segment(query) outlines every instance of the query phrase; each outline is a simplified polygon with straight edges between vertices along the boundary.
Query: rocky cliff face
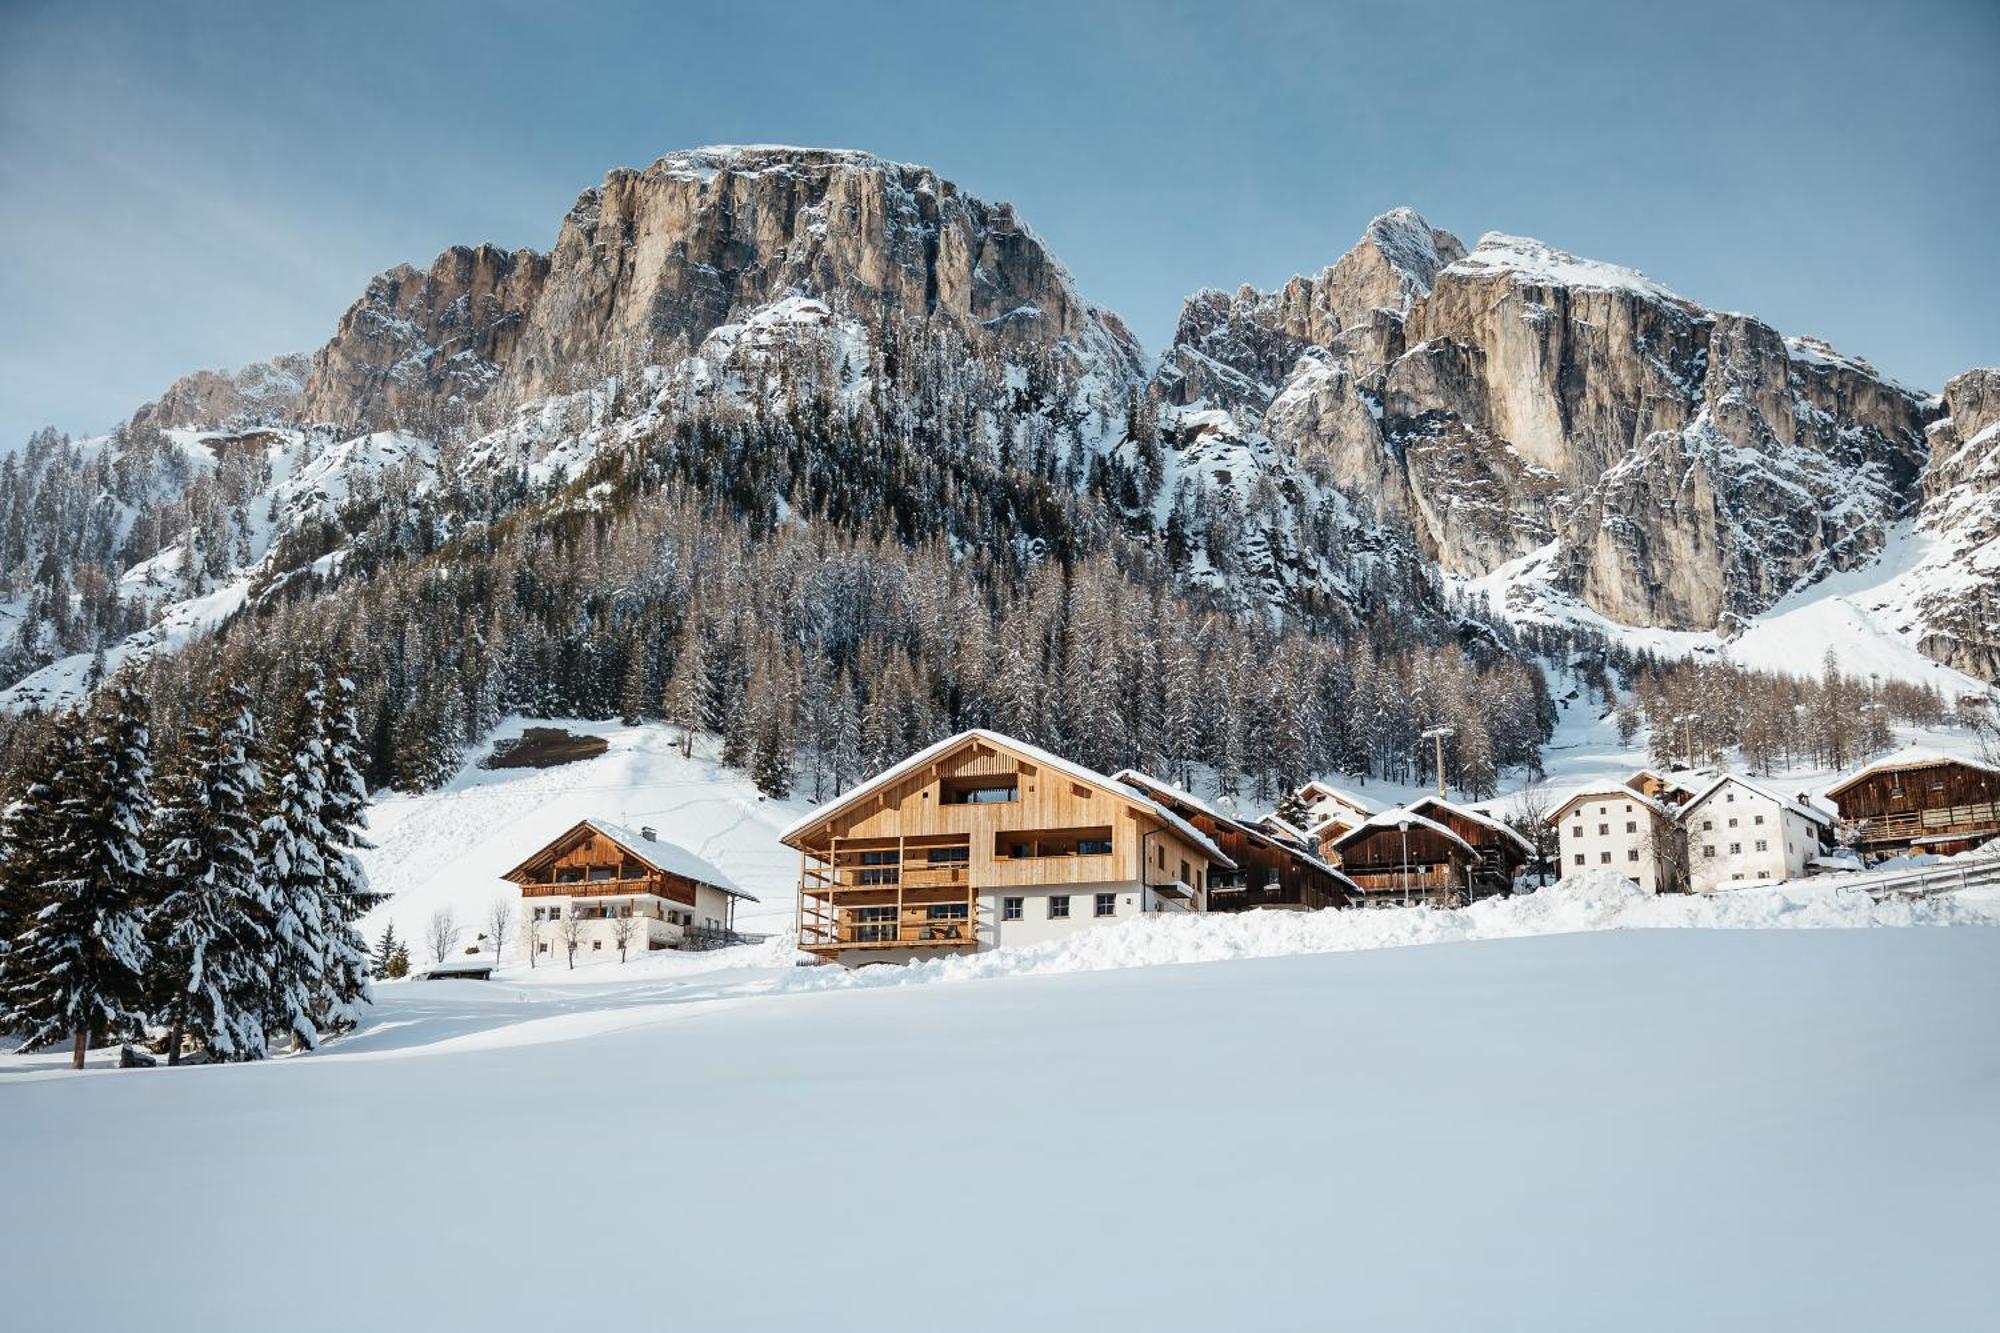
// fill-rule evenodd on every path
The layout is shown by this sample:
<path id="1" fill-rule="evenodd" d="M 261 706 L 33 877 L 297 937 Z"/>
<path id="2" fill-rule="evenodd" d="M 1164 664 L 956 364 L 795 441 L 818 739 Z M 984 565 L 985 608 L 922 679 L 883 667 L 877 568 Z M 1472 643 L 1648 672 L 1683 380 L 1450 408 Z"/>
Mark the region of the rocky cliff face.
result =
<path id="1" fill-rule="evenodd" d="M 1170 405 L 1225 406 L 1242 431 L 1265 434 L 1283 454 L 1393 525 L 1401 525 L 1446 574 L 1479 579 L 1528 558 L 1553 588 L 1618 623 L 1724 631 L 1806 581 L 1860 564 L 1880 550 L 1888 526 L 1911 510 L 1931 409 L 1924 399 L 1812 339 L 1786 339 L 1754 318 L 1706 310 L 1632 270 L 1583 260 L 1530 240 L 1489 233 L 1471 252 L 1405 209 L 1378 219 L 1349 254 L 1315 279 L 1295 279 L 1279 292 L 1191 297 L 1157 385 Z"/>
<path id="2" fill-rule="evenodd" d="M 1912 591 L 1909 608 L 1921 626 L 1920 647 L 1927 655 L 1987 680 L 2000 680 L 2000 368 L 1970 370 L 1947 383 L 1942 400 L 1944 415 L 1929 428 L 1930 460 L 1922 481 L 1923 500 L 1917 530 L 1927 544 L 1921 564 L 1904 579 Z"/>
<path id="3" fill-rule="evenodd" d="M 644 170 L 619 170 L 578 199 L 549 253 L 449 250 L 424 274 L 404 267 L 381 276 L 344 318 L 334 340 L 315 357 L 306 412 L 360 427 L 412 424 L 460 405 L 493 398 L 505 406 L 582 386 L 621 364 L 646 364 L 680 339 L 695 343 L 734 317 L 794 293 L 818 298 L 854 317 L 936 317 L 1001 348 L 1065 349 L 1077 362 L 1137 378 L 1139 349 L 1120 321 L 1083 301 L 1068 274 L 1006 204 L 984 204 L 928 170 L 856 152 L 759 147 L 702 149 L 670 154 Z"/>
<path id="4" fill-rule="evenodd" d="M 132 430 L 202 427 L 229 429 L 251 426 L 284 424 L 296 418 L 302 410 L 305 382 L 312 362 L 304 354 L 287 354 L 231 372 L 198 371 L 175 382 L 160 398 L 139 408 L 129 421 Z"/>

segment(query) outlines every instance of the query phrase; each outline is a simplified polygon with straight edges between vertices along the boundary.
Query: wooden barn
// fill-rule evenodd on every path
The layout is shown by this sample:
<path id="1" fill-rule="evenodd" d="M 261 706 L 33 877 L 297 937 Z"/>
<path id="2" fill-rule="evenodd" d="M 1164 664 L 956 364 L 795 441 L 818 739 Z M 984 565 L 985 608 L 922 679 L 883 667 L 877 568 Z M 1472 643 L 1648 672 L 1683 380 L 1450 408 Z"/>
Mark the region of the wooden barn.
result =
<path id="1" fill-rule="evenodd" d="M 1307 910 L 1354 905 L 1362 898 L 1359 890 L 1343 873 L 1305 849 L 1302 832 L 1292 841 L 1271 829 L 1233 817 L 1186 792 L 1131 768 L 1114 775 L 1114 780 L 1137 789 L 1174 812 L 1210 838 L 1236 865 L 1236 870 L 1212 872 L 1209 882 L 1209 910 L 1218 912 L 1270 908 Z"/>
<path id="2" fill-rule="evenodd" d="M 1979 761 L 1930 752 L 1903 752 L 1864 768 L 1826 790 L 1825 796 L 1835 804 L 1841 820 L 1855 829 L 1855 844 L 1865 858 L 1877 859 L 1906 851 L 1946 854 L 1978 846 L 2000 833 L 2000 769 Z"/>
<path id="3" fill-rule="evenodd" d="M 1482 860 L 1479 849 L 1447 824 L 1407 808 L 1393 808 L 1371 816 L 1333 841 L 1332 849 L 1344 874 L 1360 891 L 1367 906 L 1429 905 L 1449 907 L 1474 897 L 1475 873 Z"/>
<path id="4" fill-rule="evenodd" d="M 1471 845 L 1478 855 L 1471 875 L 1469 897 L 1478 898 L 1511 892 L 1514 881 L 1534 855 L 1533 843 L 1502 821 L 1482 811 L 1455 804 L 1435 796 L 1425 796 L 1411 803 L 1405 808 L 1445 825 Z"/>

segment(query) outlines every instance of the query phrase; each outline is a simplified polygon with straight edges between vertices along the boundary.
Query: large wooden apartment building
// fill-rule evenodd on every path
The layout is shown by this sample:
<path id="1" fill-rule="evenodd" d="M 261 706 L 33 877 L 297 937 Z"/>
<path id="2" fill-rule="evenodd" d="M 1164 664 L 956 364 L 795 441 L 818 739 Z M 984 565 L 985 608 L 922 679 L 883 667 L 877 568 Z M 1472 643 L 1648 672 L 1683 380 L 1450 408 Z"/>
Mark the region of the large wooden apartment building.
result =
<path id="1" fill-rule="evenodd" d="M 847 965 L 894 961 L 1038 942 L 1145 912 L 1206 910 L 1211 876 L 1237 867 L 1215 842 L 1151 794 L 994 731 L 970 730 L 933 745 L 816 809 L 781 833 L 781 841 L 801 853 L 798 928 L 801 949 Z"/>

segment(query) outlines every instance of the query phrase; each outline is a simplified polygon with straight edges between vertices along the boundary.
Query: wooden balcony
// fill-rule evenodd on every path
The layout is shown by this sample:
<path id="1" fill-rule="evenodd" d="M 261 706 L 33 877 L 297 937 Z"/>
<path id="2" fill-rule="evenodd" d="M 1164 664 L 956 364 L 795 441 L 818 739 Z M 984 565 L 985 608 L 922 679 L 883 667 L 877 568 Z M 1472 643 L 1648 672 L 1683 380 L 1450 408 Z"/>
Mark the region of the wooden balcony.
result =
<path id="1" fill-rule="evenodd" d="M 1982 836 L 2000 831 L 2000 803 L 1987 802 L 1868 817 L 1862 824 L 1859 840 L 1863 847 L 1904 845 L 1920 839 L 1959 836 Z"/>
<path id="2" fill-rule="evenodd" d="M 559 883 L 529 883 L 520 886 L 523 897 L 549 897 L 558 896 L 581 897 L 612 896 L 653 896 L 668 897 L 654 876 L 632 879 L 584 880 Z"/>

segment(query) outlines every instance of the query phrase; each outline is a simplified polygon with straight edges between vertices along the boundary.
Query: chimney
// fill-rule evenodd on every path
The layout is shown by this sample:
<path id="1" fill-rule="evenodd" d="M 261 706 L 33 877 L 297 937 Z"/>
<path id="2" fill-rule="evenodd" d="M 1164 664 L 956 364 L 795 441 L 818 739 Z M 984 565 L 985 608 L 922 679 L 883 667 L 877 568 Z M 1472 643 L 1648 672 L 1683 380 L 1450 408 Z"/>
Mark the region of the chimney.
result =
<path id="1" fill-rule="evenodd" d="M 640 830 L 641 836 L 647 841 L 652 842 L 658 840 L 656 829 L 649 825 L 647 826 L 642 826 Z"/>

